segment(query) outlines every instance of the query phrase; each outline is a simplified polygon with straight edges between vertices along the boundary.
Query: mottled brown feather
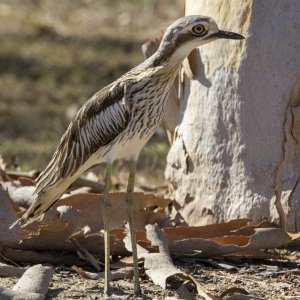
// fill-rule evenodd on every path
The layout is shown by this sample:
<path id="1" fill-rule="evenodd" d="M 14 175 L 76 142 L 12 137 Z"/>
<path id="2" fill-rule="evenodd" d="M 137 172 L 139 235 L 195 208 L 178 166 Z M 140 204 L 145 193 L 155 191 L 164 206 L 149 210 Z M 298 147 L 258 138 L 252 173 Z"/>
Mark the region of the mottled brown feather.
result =
<path id="1" fill-rule="evenodd" d="M 86 102 L 84 106 L 80 109 L 76 116 L 70 124 L 66 132 L 63 136 L 58 147 L 46 169 L 41 173 L 37 181 L 37 192 L 46 185 L 54 184 L 57 178 L 65 178 L 73 175 L 84 162 L 101 147 L 105 146 L 115 139 L 118 134 L 125 128 L 130 120 L 130 114 L 127 110 L 124 116 L 124 121 L 121 125 L 122 128 L 117 128 L 117 130 L 109 132 L 109 134 L 105 134 L 105 132 L 97 132 L 97 136 L 93 138 L 89 138 L 89 145 L 85 145 L 81 148 L 81 130 L 84 129 L 88 130 L 89 122 L 98 116 L 106 108 L 118 102 L 122 101 L 124 94 L 124 86 L 117 83 L 114 83 L 102 89 Z M 76 156 L 76 146 L 80 150 L 78 151 L 79 157 Z"/>

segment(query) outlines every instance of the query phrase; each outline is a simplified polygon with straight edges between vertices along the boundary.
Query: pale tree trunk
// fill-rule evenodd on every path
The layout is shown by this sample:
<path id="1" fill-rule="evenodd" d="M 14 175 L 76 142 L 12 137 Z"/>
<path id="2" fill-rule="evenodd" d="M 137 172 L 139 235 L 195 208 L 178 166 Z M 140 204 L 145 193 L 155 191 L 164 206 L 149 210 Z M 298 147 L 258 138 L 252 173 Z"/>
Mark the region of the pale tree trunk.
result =
<path id="1" fill-rule="evenodd" d="M 256 221 L 267 218 L 287 226 L 289 230 L 300 230 L 300 55 L 299 20 L 300 0 L 263 1 L 259 0 L 186 0 L 186 14 L 198 14 L 210 16 L 215 19 L 220 29 L 232 31 L 246 35 L 246 41 L 221 40 L 208 44 L 193 52 L 185 63 L 185 73 L 181 74 L 179 122 L 167 160 L 166 176 L 171 185 L 171 192 L 177 207 L 188 224 L 197 225 L 219 222 L 248 217 Z"/>

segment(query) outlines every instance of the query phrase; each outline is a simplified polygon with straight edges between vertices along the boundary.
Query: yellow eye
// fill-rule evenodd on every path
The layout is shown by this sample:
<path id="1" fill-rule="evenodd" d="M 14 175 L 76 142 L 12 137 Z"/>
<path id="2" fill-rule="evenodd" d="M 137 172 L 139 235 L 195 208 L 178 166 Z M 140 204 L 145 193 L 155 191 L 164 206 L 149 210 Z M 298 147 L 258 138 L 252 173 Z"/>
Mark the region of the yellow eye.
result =
<path id="1" fill-rule="evenodd" d="M 204 26 L 205 25 L 199 24 L 195 26 L 192 28 L 193 33 L 197 35 L 204 35 L 207 31 Z"/>

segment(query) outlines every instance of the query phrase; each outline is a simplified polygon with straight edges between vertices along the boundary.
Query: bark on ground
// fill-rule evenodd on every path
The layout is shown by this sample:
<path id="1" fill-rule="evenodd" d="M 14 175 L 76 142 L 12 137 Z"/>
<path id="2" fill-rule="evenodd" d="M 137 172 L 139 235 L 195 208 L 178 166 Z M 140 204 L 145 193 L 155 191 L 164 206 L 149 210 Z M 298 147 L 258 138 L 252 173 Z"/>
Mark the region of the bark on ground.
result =
<path id="1" fill-rule="evenodd" d="M 205 287 L 206 291 L 216 296 L 221 296 L 224 291 L 232 287 L 243 289 L 260 299 L 300 299 L 300 250 L 283 250 L 275 250 L 267 252 L 276 255 L 276 259 L 269 260 L 241 259 L 208 259 L 178 258 L 175 262 L 176 266 L 185 272 L 192 274 L 197 278 L 201 285 Z M 92 280 L 83 278 L 70 268 L 61 265 L 55 267 L 55 273 L 51 282 L 46 299 L 60 300 L 61 299 L 101 299 L 101 293 L 103 290 L 103 280 Z M 176 282 L 172 282 L 172 289 L 170 286 L 165 290 L 155 285 L 144 276 L 141 283 L 143 294 L 143 299 L 163 299 L 167 297 L 174 297 L 179 299 L 179 295 L 176 291 Z M 114 294 L 123 299 L 132 299 L 132 283 L 130 279 L 123 279 L 112 283 Z M 18 280 L 17 278 L 0 278 L 0 286 L 11 289 Z M 193 290 L 193 286 L 188 284 L 187 288 Z M 222 299 L 227 299 L 225 294 Z"/>

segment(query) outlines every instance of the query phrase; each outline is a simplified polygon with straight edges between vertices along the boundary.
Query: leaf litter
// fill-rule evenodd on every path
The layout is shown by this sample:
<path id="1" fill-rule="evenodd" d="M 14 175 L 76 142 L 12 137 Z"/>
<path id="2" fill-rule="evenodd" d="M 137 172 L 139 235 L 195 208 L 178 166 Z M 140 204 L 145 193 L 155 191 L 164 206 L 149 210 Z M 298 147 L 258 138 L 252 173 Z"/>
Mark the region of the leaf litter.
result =
<path id="1" fill-rule="evenodd" d="M 252 224 L 250 219 L 233 220 L 226 223 L 194 227 L 171 226 L 176 222 L 169 213 L 169 208 L 172 203 L 170 199 L 148 192 L 134 192 L 135 207 L 134 214 L 136 219 L 139 263 L 143 275 L 142 287 L 147 283 L 148 288 L 144 288 L 144 294 L 155 298 L 155 293 L 159 294 L 160 299 L 171 297 L 175 299 L 264 299 L 264 294 L 257 291 L 257 286 L 269 287 L 264 281 L 285 277 L 288 283 L 276 281 L 279 290 L 284 292 L 282 297 L 300 297 L 299 271 L 300 261 L 299 251 L 295 250 L 294 257 L 285 257 L 280 261 L 280 253 L 272 253 L 270 249 L 276 249 L 290 245 L 299 247 L 300 233 L 288 233 L 266 219 L 257 224 Z M 103 254 L 103 235 L 101 231 L 103 227 L 101 208 L 101 194 L 89 193 L 94 185 L 100 190 L 101 184 L 95 185 L 82 178 L 82 186 L 75 185 L 56 205 L 39 219 L 24 227 L 18 227 L 8 231 L 9 226 L 22 214 L 29 193 L 27 188 L 34 186 L 34 173 L 26 175 L 7 174 L 2 167 L 0 176 L 1 180 L 0 195 L 1 206 L 0 215 L 0 240 L 2 259 L 8 262 L 11 258 L 23 263 L 57 263 L 56 256 L 65 255 L 65 263 L 69 272 L 73 272 L 86 279 L 97 280 L 100 291 L 103 274 L 102 258 Z M 130 297 L 130 284 L 127 289 L 123 284 L 132 280 L 132 262 L 130 240 L 126 226 L 127 220 L 123 192 L 113 192 L 111 196 L 112 212 L 111 229 L 112 275 L 118 287 L 116 291 L 127 290 L 124 297 Z M 266 262 L 256 270 L 251 270 L 253 266 L 247 262 L 252 260 Z M 255 282 L 256 288 L 250 285 L 251 280 Z M 241 286 L 245 279 L 248 285 Z M 6 190 L 14 190 L 8 194 Z"/>

